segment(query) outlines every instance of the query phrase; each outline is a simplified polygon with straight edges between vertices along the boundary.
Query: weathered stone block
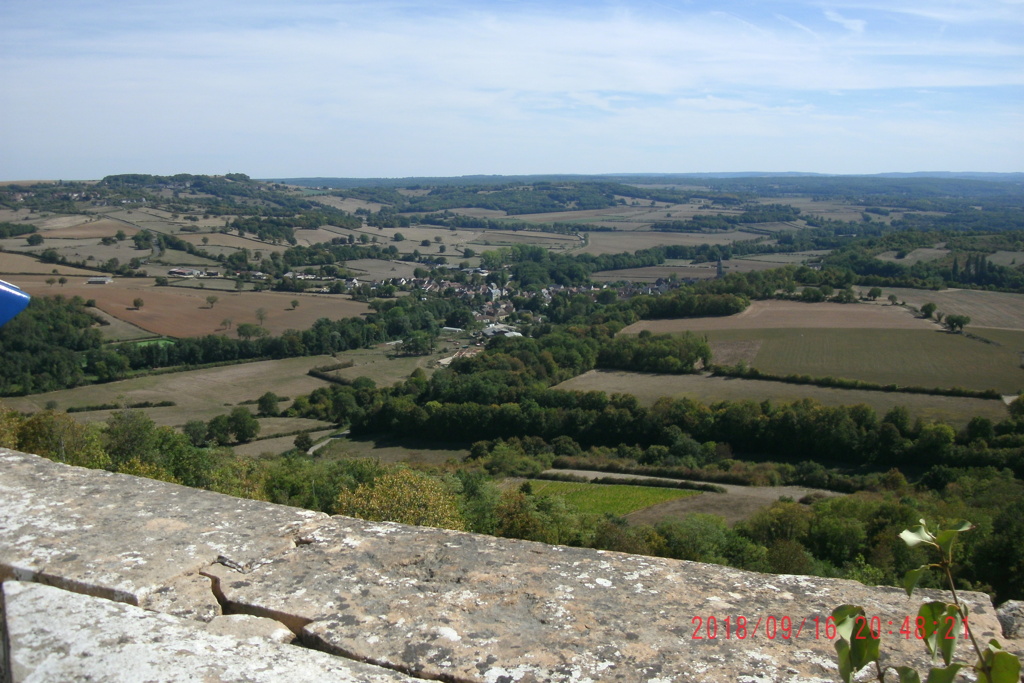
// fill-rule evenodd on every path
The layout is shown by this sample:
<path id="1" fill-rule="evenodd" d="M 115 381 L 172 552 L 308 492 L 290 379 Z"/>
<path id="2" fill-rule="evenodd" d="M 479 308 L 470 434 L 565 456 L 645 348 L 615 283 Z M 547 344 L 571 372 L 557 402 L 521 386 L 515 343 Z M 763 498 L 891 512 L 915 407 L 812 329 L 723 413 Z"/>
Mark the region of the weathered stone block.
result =
<path id="1" fill-rule="evenodd" d="M 855 582 L 808 577 L 764 575 L 717 566 L 492 538 L 477 535 L 336 517 L 318 527 L 300 547 L 246 573 L 215 565 L 206 571 L 217 579 L 225 603 L 248 613 L 272 615 L 302 629 L 302 639 L 311 646 L 429 678 L 463 681 L 825 681 L 838 676 L 833 645 L 825 633 L 825 620 L 840 603 L 857 603 L 881 619 L 887 662 L 926 666 L 924 644 L 898 634 L 905 617 L 916 615 L 919 603 L 937 596 L 924 590 L 911 601 L 900 588 L 869 588 Z M 986 595 L 960 594 L 971 605 L 974 632 L 984 641 L 999 635 L 995 612 Z M 746 618 L 744 638 L 737 633 L 737 618 Z M 717 632 L 709 638 L 708 618 L 715 618 Z"/>
<path id="2" fill-rule="evenodd" d="M 294 540 L 308 525 L 327 518 L 321 513 L 251 501 L 152 480 L 63 465 L 36 456 L 0 449 L 0 577 L 34 581 L 182 615 L 208 619 L 221 612 L 206 579 L 198 575 L 198 570 L 221 558 L 236 567 L 252 567 L 294 547 Z"/>
<path id="3" fill-rule="evenodd" d="M 10 683 L 136 682 L 209 681 L 281 682 L 408 683 L 414 679 L 380 668 L 259 638 L 241 638 L 211 633 L 203 624 L 103 599 L 71 593 L 53 587 L 11 580 L 3 584 L 10 657 Z"/>

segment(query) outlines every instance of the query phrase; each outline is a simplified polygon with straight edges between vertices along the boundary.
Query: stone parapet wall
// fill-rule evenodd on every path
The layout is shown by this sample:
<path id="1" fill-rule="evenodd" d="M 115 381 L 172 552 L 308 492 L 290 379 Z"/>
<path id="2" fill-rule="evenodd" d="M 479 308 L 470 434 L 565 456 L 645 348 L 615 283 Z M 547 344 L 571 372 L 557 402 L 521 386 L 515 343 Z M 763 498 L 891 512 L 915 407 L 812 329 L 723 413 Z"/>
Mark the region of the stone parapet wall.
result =
<path id="1" fill-rule="evenodd" d="M 898 633 L 906 617 L 916 615 L 919 604 L 940 595 L 924 591 L 909 600 L 901 589 L 867 587 L 852 581 L 758 574 L 719 566 L 502 539 L 472 534 L 336 517 L 128 476 L 66 466 L 27 454 L 0 449 L 0 576 L 4 581 L 4 682 L 37 680 L 137 680 L 128 668 L 121 679 L 88 668 L 102 659 L 139 662 L 136 666 L 166 674 L 157 680 L 201 680 L 388 681 L 424 679 L 494 683 L 564 681 L 837 681 L 833 643 L 825 637 L 824 620 L 841 603 L 859 604 L 882 620 L 886 658 L 894 664 L 928 665 L 923 645 Z M 1003 638 L 994 608 L 985 594 L 965 593 L 978 639 Z M 717 638 L 708 638 L 708 617 L 717 620 Z M 746 619 L 745 638 L 736 629 L 738 616 Z M 65 605 L 69 616 L 62 618 L 55 605 Z M 178 665 L 167 652 L 183 652 Z M 704 623 L 695 639 L 697 617 Z"/>

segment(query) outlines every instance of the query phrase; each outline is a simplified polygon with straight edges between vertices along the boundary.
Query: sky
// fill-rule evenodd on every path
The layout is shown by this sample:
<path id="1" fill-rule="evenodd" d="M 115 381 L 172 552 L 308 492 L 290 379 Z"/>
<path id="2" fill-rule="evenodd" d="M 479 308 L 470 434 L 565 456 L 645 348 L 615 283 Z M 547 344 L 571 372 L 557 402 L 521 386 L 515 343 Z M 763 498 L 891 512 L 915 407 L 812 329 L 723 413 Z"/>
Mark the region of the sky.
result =
<path id="1" fill-rule="evenodd" d="M 175 0 L 1 0 L 0 5 L 0 180 L 93 179 L 116 173 L 246 173 L 255 178 L 456 176 L 474 174 L 776 172 L 794 171 L 845 174 L 923 171 L 1024 172 L 1024 0 L 559 0 L 544 2 L 509 0 Z"/>

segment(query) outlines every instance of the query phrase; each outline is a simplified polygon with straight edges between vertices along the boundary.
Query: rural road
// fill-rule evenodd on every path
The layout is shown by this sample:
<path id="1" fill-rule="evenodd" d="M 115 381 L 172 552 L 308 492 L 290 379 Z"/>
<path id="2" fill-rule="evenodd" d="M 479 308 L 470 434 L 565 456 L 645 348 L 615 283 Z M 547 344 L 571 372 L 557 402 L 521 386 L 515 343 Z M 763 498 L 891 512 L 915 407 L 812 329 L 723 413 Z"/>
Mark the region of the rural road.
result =
<path id="1" fill-rule="evenodd" d="M 653 524 L 665 519 L 676 518 L 692 513 L 704 513 L 722 516 L 730 526 L 785 496 L 797 501 L 809 494 L 820 493 L 828 497 L 842 495 L 836 492 L 797 486 L 756 487 L 726 484 L 715 484 L 727 490 L 725 494 L 708 492 L 655 505 L 627 515 L 626 519 L 635 524 Z M 681 481 L 667 478 L 582 470 L 547 470 L 544 474 L 568 474 L 591 479 L 610 477 L 626 479 L 643 479 L 667 481 Z"/>
<path id="2" fill-rule="evenodd" d="M 345 436 L 349 435 L 349 430 L 345 430 L 345 431 L 330 435 L 328 438 L 321 442 L 316 444 L 307 450 L 308 455 L 312 455 L 320 448 L 331 442 L 335 439 Z"/>

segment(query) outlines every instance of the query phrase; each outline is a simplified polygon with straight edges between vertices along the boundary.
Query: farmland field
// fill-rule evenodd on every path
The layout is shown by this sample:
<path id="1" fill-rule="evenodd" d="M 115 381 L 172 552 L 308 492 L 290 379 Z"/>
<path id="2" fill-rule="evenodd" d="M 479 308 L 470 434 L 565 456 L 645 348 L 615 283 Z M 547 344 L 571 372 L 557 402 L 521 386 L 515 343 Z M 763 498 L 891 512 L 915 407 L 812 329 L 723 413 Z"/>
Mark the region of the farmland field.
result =
<path id="1" fill-rule="evenodd" d="M 937 331 L 898 330 L 774 329 L 753 333 L 735 330 L 707 331 L 710 342 L 758 339 L 762 343 L 750 364 L 762 371 L 778 375 L 805 374 L 816 377 L 833 376 L 883 384 L 932 387 L 962 387 L 978 390 L 993 389 L 1004 394 L 1019 393 L 1024 387 L 1024 370 L 1020 366 L 1020 351 L 1024 350 L 1024 332 L 1018 334 L 1013 345 L 986 344 L 963 335 Z M 985 330 L 975 330 L 980 336 Z"/>
<path id="2" fill-rule="evenodd" d="M 725 489 L 725 493 L 706 492 L 666 501 L 642 508 L 625 516 L 631 524 L 648 524 L 653 525 L 665 520 L 678 519 L 692 513 L 713 514 L 724 518 L 730 526 L 748 517 L 784 496 L 798 500 L 809 494 L 818 494 L 829 498 L 840 494 L 834 492 L 798 486 L 742 486 L 726 484 L 716 484 Z M 550 470 L 546 473 L 569 474 L 591 479 L 609 476 L 625 479 L 650 479 L 664 481 L 679 481 L 665 478 L 639 475 L 617 474 L 612 475 L 602 472 L 583 470 Z"/>
<path id="3" fill-rule="evenodd" d="M 110 383 L 85 386 L 23 397 L 10 397 L 2 400 L 11 408 L 23 412 L 41 411 L 49 401 L 55 401 L 59 409 L 104 404 L 155 402 L 170 400 L 178 405 L 171 407 L 142 409 L 160 425 L 181 425 L 192 419 L 208 420 L 215 415 L 226 413 L 243 401 L 254 401 L 270 389 L 280 396 L 294 397 L 306 394 L 327 384 L 306 374 L 310 368 L 334 361 L 329 355 L 257 362 L 140 377 Z M 77 419 L 88 422 L 106 419 L 107 411 L 72 413 Z"/>
<path id="4" fill-rule="evenodd" d="M 369 310 L 366 304 L 336 295 L 304 294 L 277 292 L 213 293 L 209 290 L 177 287 L 156 287 L 153 278 L 117 278 L 109 285 L 88 285 L 79 277 L 63 287 L 46 285 L 46 275 L 10 276 L 8 280 L 34 296 L 61 294 L 66 297 L 79 296 L 85 299 L 95 299 L 97 308 L 111 315 L 155 334 L 176 337 L 202 336 L 208 334 L 232 334 L 239 323 L 257 323 L 255 312 L 259 307 L 266 310 L 266 319 L 263 325 L 271 334 L 279 334 L 288 329 L 307 329 L 319 318 L 339 319 L 358 316 Z M 137 298 L 143 299 L 145 305 L 137 311 L 132 302 Z M 209 296 L 218 296 L 212 308 L 205 299 Z M 301 302 L 297 309 L 290 308 L 292 299 Z M 233 327 L 225 328 L 221 322 L 230 319 Z"/>
<path id="5" fill-rule="evenodd" d="M 941 259 L 950 253 L 948 249 L 940 248 L 919 248 L 909 252 L 901 259 L 897 258 L 897 252 L 892 251 L 883 253 L 876 256 L 878 260 L 903 264 L 907 266 L 911 266 L 917 263 L 925 263 Z"/>
<path id="6" fill-rule="evenodd" d="M 587 246 L 580 248 L 579 252 L 597 255 L 622 253 L 662 246 L 678 245 L 687 246 L 696 246 L 706 244 L 730 244 L 734 242 L 757 239 L 764 236 L 744 231 L 734 231 L 715 233 L 692 233 L 641 231 L 616 231 L 612 232 L 590 232 Z"/>
<path id="7" fill-rule="evenodd" d="M 696 496 L 697 492 L 689 490 L 643 486 L 595 484 L 546 480 L 529 480 L 534 494 L 541 496 L 560 496 L 584 513 L 591 514 L 623 516 L 668 501 Z"/>
<path id="8" fill-rule="evenodd" d="M 711 279 L 717 277 L 717 263 L 704 263 L 697 265 L 686 263 L 671 264 L 667 262 L 660 265 L 641 268 L 632 268 L 595 272 L 590 278 L 596 282 L 616 282 L 620 281 L 637 282 L 653 282 L 659 279 L 668 279 L 674 276 L 680 279 Z"/>
<path id="9" fill-rule="evenodd" d="M 971 323 L 966 330 L 972 332 L 978 327 L 1024 330 L 1024 294 L 958 289 L 950 289 L 935 291 L 898 288 L 883 288 L 884 296 L 894 294 L 909 305 L 919 308 L 930 301 L 936 304 L 940 313 L 968 315 L 971 319 Z"/>
<path id="10" fill-rule="evenodd" d="M 781 403 L 791 403 L 807 397 L 827 406 L 866 404 L 881 415 L 896 406 L 906 406 L 912 415 L 929 420 L 942 420 L 959 427 L 966 425 L 970 418 L 977 415 L 998 421 L 1006 417 L 1006 408 L 1002 401 L 874 391 L 835 389 L 770 381 L 738 379 L 697 375 L 670 375 L 633 373 L 618 371 L 591 371 L 560 384 L 556 388 L 566 390 L 632 394 L 646 405 L 653 405 L 662 395 L 676 399 L 687 398 L 706 404 L 722 401 L 752 400 L 758 402 L 766 400 Z"/>
<path id="11" fill-rule="evenodd" d="M 743 312 L 732 316 L 642 321 L 626 327 L 621 333 L 634 335 L 646 329 L 656 333 L 734 329 L 805 328 L 893 329 L 938 330 L 935 323 L 916 317 L 903 307 L 877 304 L 849 304 L 819 303 L 811 304 L 794 301 L 766 300 L 755 301 Z"/>
<path id="12" fill-rule="evenodd" d="M 44 263 L 32 257 L 7 251 L 0 251 L 0 272 L 4 279 L 11 280 L 11 274 L 46 274 L 90 277 L 102 274 L 97 272 L 70 266 Z"/>
<path id="13" fill-rule="evenodd" d="M 581 244 L 580 238 L 574 236 L 534 231 L 519 231 L 487 230 L 478 232 L 468 243 L 482 251 L 485 251 L 492 247 L 507 246 L 524 244 L 541 246 L 551 250 L 564 250 L 576 248 Z"/>
<path id="14" fill-rule="evenodd" d="M 290 450 L 294 447 L 295 434 L 277 437 L 265 438 L 231 447 L 235 454 L 248 457 L 255 457 L 266 454 L 278 455 Z M 334 427 L 327 429 L 321 429 L 309 432 L 309 436 L 315 441 L 323 438 L 337 431 Z M 276 418 L 267 418 L 261 420 L 262 431 L 261 436 L 268 433 L 264 425 L 267 420 Z"/>
<path id="15" fill-rule="evenodd" d="M 451 460 L 461 461 L 469 455 L 469 449 L 463 444 L 445 444 L 432 441 L 419 442 L 412 439 L 391 439 L 385 436 L 379 436 L 371 438 L 354 438 L 343 436 L 335 439 L 315 452 L 317 457 L 330 459 L 345 458 L 370 458 L 386 464 L 393 464 L 402 462 L 435 465 L 442 465 Z"/>
<path id="16" fill-rule="evenodd" d="M 129 238 L 140 230 L 136 227 L 124 222 L 107 218 L 103 218 L 57 229 L 50 229 L 39 233 L 45 238 L 55 237 L 64 238 L 100 238 L 108 236 L 113 237 L 118 231 L 122 231 Z"/>

